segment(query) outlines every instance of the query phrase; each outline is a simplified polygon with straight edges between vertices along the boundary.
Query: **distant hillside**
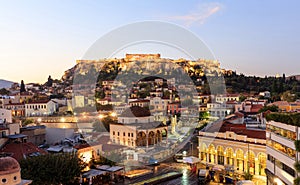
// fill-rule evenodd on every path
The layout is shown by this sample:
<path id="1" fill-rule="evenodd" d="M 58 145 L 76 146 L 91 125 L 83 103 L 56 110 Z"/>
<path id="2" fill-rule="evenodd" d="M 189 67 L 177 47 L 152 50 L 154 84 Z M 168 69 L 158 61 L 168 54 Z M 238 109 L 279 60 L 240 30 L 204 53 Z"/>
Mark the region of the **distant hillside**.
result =
<path id="1" fill-rule="evenodd" d="M 10 88 L 11 86 L 14 82 L 0 79 L 0 89 L 3 88 Z"/>
<path id="2" fill-rule="evenodd" d="M 300 75 L 295 75 L 287 77 L 287 79 L 294 78 L 299 81 L 300 81 Z"/>

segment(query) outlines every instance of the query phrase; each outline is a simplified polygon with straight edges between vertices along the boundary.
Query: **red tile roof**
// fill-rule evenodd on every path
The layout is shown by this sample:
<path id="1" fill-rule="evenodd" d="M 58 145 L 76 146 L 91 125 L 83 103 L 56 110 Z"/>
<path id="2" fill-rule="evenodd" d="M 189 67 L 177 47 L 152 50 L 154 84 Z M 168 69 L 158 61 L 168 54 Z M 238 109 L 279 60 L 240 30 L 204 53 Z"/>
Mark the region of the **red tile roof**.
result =
<path id="1" fill-rule="evenodd" d="M 252 112 L 253 114 L 253 112 L 257 113 L 262 107 L 263 109 L 263 105 L 259 104 L 255 104 L 251 106 L 250 112 Z"/>
<path id="2" fill-rule="evenodd" d="M 12 154 L 11 158 L 12 157 L 19 161 L 25 157 L 23 156 L 28 156 L 33 153 L 38 152 L 41 154 L 46 154 L 47 152 L 39 148 L 32 143 L 31 142 L 25 143 L 18 143 L 13 142 L 6 144 L 1 150 L 0 148 L 0 152 L 6 153 L 10 153 Z"/>
<path id="3" fill-rule="evenodd" d="M 233 124 L 226 122 L 224 122 L 221 127 L 219 131 L 219 132 L 223 132 L 230 131 L 235 133 L 239 135 L 245 135 L 250 138 L 262 139 L 266 139 L 266 132 L 263 130 L 257 130 L 247 129 L 245 124 Z"/>
<path id="4" fill-rule="evenodd" d="M 74 148 L 78 150 L 86 148 L 89 148 L 91 146 L 87 143 L 83 144 L 80 144 L 73 147 Z"/>
<path id="5" fill-rule="evenodd" d="M 37 101 L 26 103 L 27 104 L 45 104 L 49 102 L 50 101 L 52 100 L 39 100 L 41 101 Z"/>

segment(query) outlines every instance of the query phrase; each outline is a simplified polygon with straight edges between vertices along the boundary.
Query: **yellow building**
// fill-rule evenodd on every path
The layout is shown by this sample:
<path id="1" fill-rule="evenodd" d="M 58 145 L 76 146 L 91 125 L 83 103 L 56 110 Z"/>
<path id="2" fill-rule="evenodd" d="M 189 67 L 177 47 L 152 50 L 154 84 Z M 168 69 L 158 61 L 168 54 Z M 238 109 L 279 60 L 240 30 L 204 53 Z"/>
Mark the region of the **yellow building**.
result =
<path id="1" fill-rule="evenodd" d="M 261 130 L 250 130 L 246 128 L 244 124 L 233 124 L 224 122 L 218 132 L 199 132 L 199 157 L 203 164 L 212 165 L 223 165 L 226 169 L 230 169 L 241 173 L 249 171 L 251 174 L 265 176 L 266 160 L 266 136 L 265 131 Z"/>
<path id="2" fill-rule="evenodd" d="M 279 110 L 283 112 L 295 112 L 300 111 L 300 102 L 295 102 L 279 101 L 275 101 L 277 102 L 273 102 L 272 104 L 269 104 L 269 106 L 272 105 L 278 106 Z"/>

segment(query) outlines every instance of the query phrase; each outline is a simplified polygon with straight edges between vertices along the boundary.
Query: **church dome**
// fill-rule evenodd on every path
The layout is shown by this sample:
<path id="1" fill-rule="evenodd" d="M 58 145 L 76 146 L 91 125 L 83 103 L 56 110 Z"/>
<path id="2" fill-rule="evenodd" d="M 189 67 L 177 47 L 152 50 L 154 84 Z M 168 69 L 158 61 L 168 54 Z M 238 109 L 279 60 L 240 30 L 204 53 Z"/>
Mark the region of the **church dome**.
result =
<path id="1" fill-rule="evenodd" d="M 14 158 L 10 157 L 3 157 L 1 158 L 0 159 L 0 175 L 8 174 L 13 173 L 19 172 L 20 170 L 20 166 L 18 162 Z"/>

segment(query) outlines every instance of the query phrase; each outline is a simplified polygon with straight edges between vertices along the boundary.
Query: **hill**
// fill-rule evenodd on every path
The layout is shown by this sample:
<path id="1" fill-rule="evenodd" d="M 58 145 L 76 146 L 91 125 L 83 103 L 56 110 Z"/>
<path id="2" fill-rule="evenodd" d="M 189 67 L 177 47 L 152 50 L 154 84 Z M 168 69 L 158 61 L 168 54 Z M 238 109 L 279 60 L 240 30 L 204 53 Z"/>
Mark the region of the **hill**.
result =
<path id="1" fill-rule="evenodd" d="M 11 86 L 14 82 L 6 80 L 0 79 L 0 89 L 5 88 L 10 88 Z"/>

